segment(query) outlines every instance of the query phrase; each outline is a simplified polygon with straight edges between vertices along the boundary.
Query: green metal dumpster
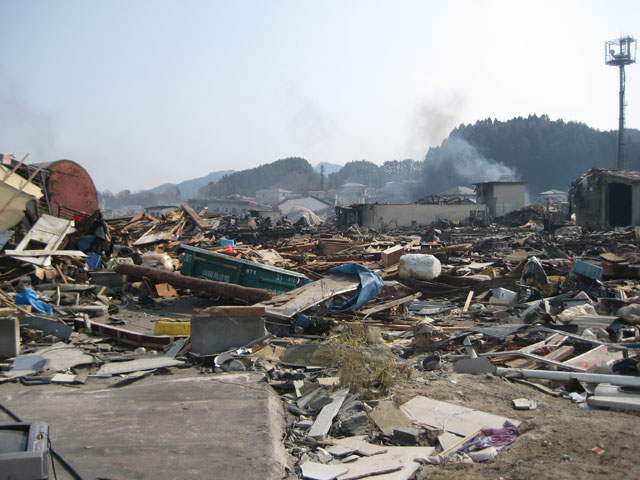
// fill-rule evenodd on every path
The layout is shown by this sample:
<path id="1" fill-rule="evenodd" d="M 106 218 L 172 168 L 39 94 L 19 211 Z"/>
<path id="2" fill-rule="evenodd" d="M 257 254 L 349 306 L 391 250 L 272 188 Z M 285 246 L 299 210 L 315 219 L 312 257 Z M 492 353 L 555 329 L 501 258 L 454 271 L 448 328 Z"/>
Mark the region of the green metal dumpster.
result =
<path id="1" fill-rule="evenodd" d="M 181 274 L 206 279 L 237 284 L 248 287 L 267 289 L 273 291 L 278 295 L 297 288 L 302 280 L 307 278 L 304 275 L 283 269 L 237 258 L 231 256 L 209 251 L 199 248 L 186 245 L 180 245 L 184 252 L 182 263 Z"/>

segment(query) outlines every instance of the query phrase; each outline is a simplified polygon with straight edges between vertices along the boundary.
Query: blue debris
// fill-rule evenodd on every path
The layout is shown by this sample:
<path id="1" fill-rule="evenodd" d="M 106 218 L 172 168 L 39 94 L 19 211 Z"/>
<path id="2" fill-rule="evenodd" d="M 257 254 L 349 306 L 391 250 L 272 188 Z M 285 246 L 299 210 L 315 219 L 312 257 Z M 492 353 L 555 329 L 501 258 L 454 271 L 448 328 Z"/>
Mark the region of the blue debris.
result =
<path id="1" fill-rule="evenodd" d="M 52 307 L 44 302 L 37 299 L 38 295 L 37 295 L 36 291 L 24 286 L 24 293 L 20 293 L 15 295 L 15 300 L 16 304 L 23 305 L 31 305 L 34 310 L 39 313 L 48 315 L 52 315 Z"/>
<path id="2" fill-rule="evenodd" d="M 603 267 L 598 266 L 581 260 L 577 260 L 574 266 L 573 271 L 585 277 L 598 281 L 602 280 Z"/>
<path id="3" fill-rule="evenodd" d="M 364 305 L 376 295 L 384 285 L 384 281 L 379 274 L 372 272 L 362 265 L 355 263 L 350 263 L 335 267 L 330 270 L 333 273 L 345 273 L 359 276 L 360 280 L 360 288 L 357 294 L 347 300 L 339 306 L 332 306 L 331 310 L 335 311 L 344 312 L 356 310 L 360 308 Z"/>

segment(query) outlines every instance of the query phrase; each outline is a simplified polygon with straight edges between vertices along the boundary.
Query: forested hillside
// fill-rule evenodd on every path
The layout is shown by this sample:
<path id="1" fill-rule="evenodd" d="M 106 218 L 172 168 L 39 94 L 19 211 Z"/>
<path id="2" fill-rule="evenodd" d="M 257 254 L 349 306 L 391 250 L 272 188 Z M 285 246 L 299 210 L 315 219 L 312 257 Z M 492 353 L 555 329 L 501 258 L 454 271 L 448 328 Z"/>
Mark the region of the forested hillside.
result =
<path id="1" fill-rule="evenodd" d="M 278 187 L 297 192 L 320 189 L 324 182 L 321 174 L 315 171 L 308 161 L 303 158 L 291 157 L 250 169 L 241 171 L 226 175 L 215 183 L 212 182 L 199 189 L 199 195 L 203 197 L 213 197 L 237 194 L 251 196 L 258 190 Z"/>
<path id="2" fill-rule="evenodd" d="M 526 118 L 518 117 L 505 122 L 488 119 L 454 129 L 440 147 L 431 148 L 425 157 L 423 173 L 425 191 L 433 191 L 468 182 L 492 179 L 477 177 L 496 175 L 518 175 L 527 182 L 529 191 L 535 193 L 551 188 L 565 189 L 576 178 L 593 167 L 608 168 L 617 166 L 617 131 L 602 132 L 577 122 L 552 121 L 545 115 L 539 117 L 533 115 Z M 627 169 L 640 169 L 640 131 L 628 128 L 626 145 L 627 155 Z"/>

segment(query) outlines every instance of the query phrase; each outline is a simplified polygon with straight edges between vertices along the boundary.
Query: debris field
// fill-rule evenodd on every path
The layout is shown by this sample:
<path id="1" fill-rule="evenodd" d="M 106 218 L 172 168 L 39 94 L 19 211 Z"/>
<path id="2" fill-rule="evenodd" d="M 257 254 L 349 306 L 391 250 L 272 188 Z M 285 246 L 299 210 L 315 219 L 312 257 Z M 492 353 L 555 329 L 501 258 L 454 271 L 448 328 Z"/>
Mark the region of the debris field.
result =
<path id="1" fill-rule="evenodd" d="M 383 232 L 365 227 L 279 223 L 274 225 L 232 215 L 208 214 L 185 205 L 158 218 L 148 214 L 105 220 L 99 212 L 69 220 L 44 213 L 7 231 L 0 260 L 0 388 L 39 389 L 46 385 L 81 390 L 99 382 L 121 389 L 122 395 L 133 385 L 186 371 L 198 376 L 223 378 L 251 370 L 279 396 L 286 423 L 282 443 L 288 454 L 278 473 L 263 474 L 271 478 L 341 479 L 510 478 L 640 477 L 634 452 L 639 439 L 640 381 L 638 362 L 640 311 L 640 227 L 590 232 L 570 223 L 545 230 L 544 209 L 526 208 L 490 225 L 474 226 L 460 222 L 435 223 L 425 228 L 405 228 Z"/>

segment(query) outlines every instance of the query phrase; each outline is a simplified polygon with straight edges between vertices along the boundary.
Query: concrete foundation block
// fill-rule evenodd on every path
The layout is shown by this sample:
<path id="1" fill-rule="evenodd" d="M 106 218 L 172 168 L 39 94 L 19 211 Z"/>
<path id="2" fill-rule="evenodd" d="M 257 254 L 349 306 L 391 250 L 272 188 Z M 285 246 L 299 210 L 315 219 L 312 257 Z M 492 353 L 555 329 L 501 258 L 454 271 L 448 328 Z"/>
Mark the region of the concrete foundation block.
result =
<path id="1" fill-rule="evenodd" d="M 0 318 L 0 356 L 15 357 L 19 355 L 20 347 L 20 334 L 19 319 L 10 317 L 8 318 Z"/>
<path id="2" fill-rule="evenodd" d="M 191 318 L 191 352 L 201 355 L 208 355 L 222 352 L 245 345 L 265 334 L 264 319 L 262 315 L 264 311 L 264 307 L 224 307 L 216 309 L 206 309 Z"/>

